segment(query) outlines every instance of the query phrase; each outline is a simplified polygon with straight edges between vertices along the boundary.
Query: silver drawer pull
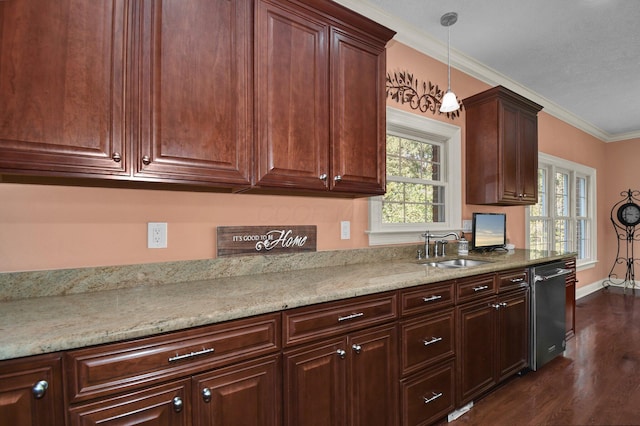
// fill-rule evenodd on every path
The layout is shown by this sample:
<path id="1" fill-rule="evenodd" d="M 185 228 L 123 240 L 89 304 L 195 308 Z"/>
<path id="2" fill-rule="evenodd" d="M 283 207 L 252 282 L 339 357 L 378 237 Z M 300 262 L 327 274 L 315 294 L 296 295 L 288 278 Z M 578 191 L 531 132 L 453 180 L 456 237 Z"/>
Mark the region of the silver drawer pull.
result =
<path id="1" fill-rule="evenodd" d="M 364 313 L 362 312 L 358 312 L 360 313 L 354 313 L 346 316 L 340 317 L 338 318 L 338 322 L 340 322 L 357 318 L 364 316 Z"/>
<path id="2" fill-rule="evenodd" d="M 486 285 L 482 285 L 484 286 L 473 287 L 474 292 L 476 292 L 484 290 L 489 288 L 490 287 Z"/>
<path id="3" fill-rule="evenodd" d="M 438 393 L 432 392 L 432 394 L 433 396 L 429 398 L 425 397 L 423 397 L 425 405 L 443 396 L 443 393 Z"/>
<path id="4" fill-rule="evenodd" d="M 519 283 L 524 281 L 524 278 L 513 278 L 509 280 L 513 283 Z"/>
<path id="5" fill-rule="evenodd" d="M 440 337 L 432 337 L 431 340 L 423 340 L 424 346 L 427 346 L 438 342 L 444 339 Z"/>
<path id="6" fill-rule="evenodd" d="M 215 352 L 213 348 L 206 348 L 208 349 L 203 349 L 199 351 L 192 352 L 187 354 L 178 355 L 171 357 L 168 358 L 168 362 L 174 362 L 203 355 Z"/>
<path id="7" fill-rule="evenodd" d="M 423 302 L 429 302 L 441 299 L 443 297 L 440 295 L 436 295 L 428 297 L 423 297 Z"/>

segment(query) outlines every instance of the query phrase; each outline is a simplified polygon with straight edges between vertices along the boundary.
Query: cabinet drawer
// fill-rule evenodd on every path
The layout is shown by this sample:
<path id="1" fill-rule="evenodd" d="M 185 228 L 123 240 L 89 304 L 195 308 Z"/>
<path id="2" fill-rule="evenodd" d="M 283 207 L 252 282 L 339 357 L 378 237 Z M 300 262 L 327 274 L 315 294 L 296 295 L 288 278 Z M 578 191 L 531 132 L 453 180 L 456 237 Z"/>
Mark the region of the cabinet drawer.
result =
<path id="1" fill-rule="evenodd" d="M 457 301 L 458 303 L 476 299 L 476 298 L 494 294 L 496 293 L 494 275 L 492 274 L 485 274 L 487 275 L 482 275 L 461 279 L 457 281 Z"/>
<path id="2" fill-rule="evenodd" d="M 408 289 L 400 291 L 400 315 L 404 316 L 426 312 L 444 308 L 454 305 L 455 289 L 455 281 L 435 284 L 428 284 L 421 286 L 416 289 Z"/>
<path id="3" fill-rule="evenodd" d="M 182 380 L 125 394 L 121 396 L 106 399 L 86 404 L 75 406 L 69 409 L 70 426 L 78 426 L 116 424 L 127 425 L 153 424 L 158 425 L 165 424 L 175 426 L 190 425 L 189 419 L 191 402 L 189 380 Z"/>
<path id="4" fill-rule="evenodd" d="M 239 320 L 148 338 L 67 352 L 64 357 L 67 368 L 67 390 L 70 402 L 74 402 L 125 390 L 163 380 L 180 377 L 215 367 L 277 351 L 280 347 L 280 314 L 271 314 L 263 316 Z"/>
<path id="5" fill-rule="evenodd" d="M 454 342 L 455 329 L 454 322 L 455 317 L 453 307 L 442 314 L 425 315 L 401 324 L 402 347 L 401 352 L 403 374 L 407 374 L 418 369 L 438 362 L 455 355 Z"/>
<path id="6" fill-rule="evenodd" d="M 454 409 L 454 361 L 450 361 L 442 365 L 427 370 L 401 382 L 402 404 L 402 426 L 417 426 L 428 425 L 445 416 Z"/>
<path id="7" fill-rule="evenodd" d="M 497 274 L 496 279 L 497 280 L 498 292 L 502 292 L 515 289 L 524 287 L 528 287 L 528 274 L 526 270 L 522 269 L 518 269 L 509 271 L 502 272 Z"/>
<path id="8" fill-rule="evenodd" d="M 287 346 L 340 334 L 364 327 L 378 324 L 397 319 L 397 301 L 396 292 L 388 293 L 362 297 L 310 306 L 283 312 L 283 319 L 285 346 Z"/>

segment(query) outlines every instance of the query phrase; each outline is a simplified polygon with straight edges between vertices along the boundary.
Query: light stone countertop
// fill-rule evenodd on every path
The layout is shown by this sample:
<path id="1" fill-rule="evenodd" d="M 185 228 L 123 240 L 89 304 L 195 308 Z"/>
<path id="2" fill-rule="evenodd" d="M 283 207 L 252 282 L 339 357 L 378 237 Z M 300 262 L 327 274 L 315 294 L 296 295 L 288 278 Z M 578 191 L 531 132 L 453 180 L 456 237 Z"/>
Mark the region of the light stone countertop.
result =
<path id="1" fill-rule="evenodd" d="M 64 295 L 28 298 L 0 302 L 0 360 L 59 351 L 146 336 L 323 302 L 376 293 L 467 276 L 542 263 L 563 258 L 573 254 L 520 250 L 507 253 L 493 253 L 469 256 L 469 258 L 485 258 L 491 262 L 484 265 L 461 269 L 440 269 L 419 264 L 414 260 L 395 260 L 239 276 L 167 284 L 142 286 Z"/>

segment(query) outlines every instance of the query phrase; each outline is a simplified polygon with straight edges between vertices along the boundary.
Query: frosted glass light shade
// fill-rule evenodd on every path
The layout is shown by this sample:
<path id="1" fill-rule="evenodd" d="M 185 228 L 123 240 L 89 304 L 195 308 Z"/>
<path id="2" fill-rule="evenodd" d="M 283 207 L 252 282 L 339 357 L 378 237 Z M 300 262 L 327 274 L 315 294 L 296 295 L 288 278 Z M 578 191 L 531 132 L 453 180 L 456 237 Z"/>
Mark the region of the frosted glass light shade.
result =
<path id="1" fill-rule="evenodd" d="M 455 94 L 449 89 L 445 94 L 442 101 L 440 108 L 440 112 L 446 113 L 458 110 L 460 107 Z"/>

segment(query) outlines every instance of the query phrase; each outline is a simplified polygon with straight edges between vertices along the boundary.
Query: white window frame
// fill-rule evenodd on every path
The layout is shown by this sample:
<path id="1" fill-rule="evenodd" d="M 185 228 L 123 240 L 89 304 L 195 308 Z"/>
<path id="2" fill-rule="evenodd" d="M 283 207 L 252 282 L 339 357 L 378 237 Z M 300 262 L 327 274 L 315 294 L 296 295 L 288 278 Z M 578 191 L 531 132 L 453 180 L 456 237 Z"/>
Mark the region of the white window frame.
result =
<path id="1" fill-rule="evenodd" d="M 425 139 L 440 144 L 443 148 L 443 180 L 445 184 L 445 221 L 435 223 L 386 224 L 382 223 L 382 196 L 373 197 L 369 198 L 369 229 L 367 233 L 369 237 L 369 245 L 376 245 L 410 243 L 422 241 L 419 235 L 427 231 L 440 233 L 454 231 L 461 232 L 461 203 L 461 165 L 462 161 L 461 146 L 461 128 L 457 126 L 393 108 L 387 106 L 387 129 L 395 134 L 405 135 L 407 137 Z"/>
<path id="2" fill-rule="evenodd" d="M 569 216 L 570 228 L 569 232 L 574 236 L 576 232 L 576 187 L 575 183 L 576 177 L 583 177 L 587 179 L 587 210 L 589 214 L 590 224 L 589 223 L 590 244 L 589 249 L 592 256 L 588 259 L 577 259 L 577 267 L 582 270 L 593 267 L 598 263 L 597 243 L 597 202 L 596 198 L 597 192 L 597 188 L 596 169 L 564 159 L 543 153 L 538 153 L 538 168 L 543 168 L 547 169 L 547 201 L 549 205 L 548 219 L 552 222 L 554 216 L 552 213 L 554 207 L 555 199 L 552 187 L 556 171 L 570 174 L 570 209 Z M 528 207 L 525 212 L 526 230 L 526 245 L 529 249 L 530 237 L 530 208 Z M 553 226 L 548 226 L 548 240 L 553 246 Z"/>

